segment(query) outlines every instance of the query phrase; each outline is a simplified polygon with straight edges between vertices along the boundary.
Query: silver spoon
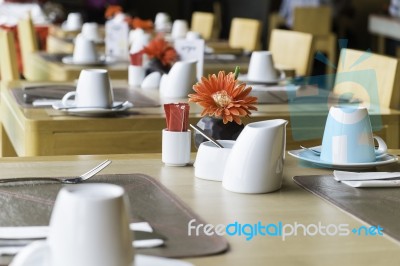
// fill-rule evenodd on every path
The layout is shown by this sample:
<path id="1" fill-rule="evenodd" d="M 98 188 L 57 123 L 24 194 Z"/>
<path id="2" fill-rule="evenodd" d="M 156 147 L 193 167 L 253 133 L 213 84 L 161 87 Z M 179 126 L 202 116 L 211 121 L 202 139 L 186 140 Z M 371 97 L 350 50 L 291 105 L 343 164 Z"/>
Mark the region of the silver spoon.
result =
<path id="1" fill-rule="evenodd" d="M 61 110 L 78 109 L 92 109 L 97 107 L 81 107 L 75 106 L 71 106 L 69 107 L 65 107 L 57 108 L 55 109 Z M 113 105 L 110 109 L 119 109 L 123 107 L 128 104 L 129 104 L 129 101 L 124 101 L 126 102 L 122 102 L 118 104 Z M 102 107 L 101 109 L 103 109 Z"/>
<path id="2" fill-rule="evenodd" d="M 305 147 L 301 145 L 300 146 L 302 149 L 310 151 L 317 155 L 320 155 L 321 154 L 320 151 L 310 148 Z"/>
<path id="3" fill-rule="evenodd" d="M 31 181 L 51 181 L 66 184 L 75 184 L 80 183 L 86 180 L 87 180 L 98 173 L 110 164 L 113 161 L 111 161 L 107 159 L 92 169 L 78 177 L 62 179 L 49 177 L 32 177 L 16 178 L 0 179 L 0 183 L 18 182 Z"/>
<path id="4" fill-rule="evenodd" d="M 203 136 L 214 144 L 218 147 L 220 148 L 224 148 L 219 142 L 210 136 L 207 135 L 202 129 L 195 125 L 190 124 L 190 126 L 198 132 Z"/>

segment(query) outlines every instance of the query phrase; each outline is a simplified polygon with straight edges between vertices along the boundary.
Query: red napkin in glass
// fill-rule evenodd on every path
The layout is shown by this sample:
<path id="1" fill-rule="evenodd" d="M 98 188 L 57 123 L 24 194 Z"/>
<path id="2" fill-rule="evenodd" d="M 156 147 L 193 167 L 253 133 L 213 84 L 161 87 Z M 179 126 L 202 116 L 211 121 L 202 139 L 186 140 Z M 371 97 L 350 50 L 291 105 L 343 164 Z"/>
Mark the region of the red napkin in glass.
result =
<path id="1" fill-rule="evenodd" d="M 141 51 L 139 52 L 130 54 L 130 61 L 131 65 L 140 66 L 142 66 L 143 62 L 143 52 Z"/>
<path id="2" fill-rule="evenodd" d="M 168 131 L 183 132 L 187 131 L 188 129 L 189 123 L 188 119 L 189 115 L 189 105 L 186 103 L 170 103 L 168 104 L 164 104 L 164 108 L 166 116 L 166 120 L 167 128 Z"/>

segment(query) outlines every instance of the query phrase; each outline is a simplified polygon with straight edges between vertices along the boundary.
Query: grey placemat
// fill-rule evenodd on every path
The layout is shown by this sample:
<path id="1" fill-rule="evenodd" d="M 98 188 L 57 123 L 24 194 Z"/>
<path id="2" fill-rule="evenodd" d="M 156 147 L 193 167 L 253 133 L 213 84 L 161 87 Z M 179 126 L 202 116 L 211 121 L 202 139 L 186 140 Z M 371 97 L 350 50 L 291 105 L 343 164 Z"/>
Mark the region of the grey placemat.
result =
<path id="1" fill-rule="evenodd" d="M 234 56 L 233 58 L 225 59 L 224 59 L 220 56 L 206 55 L 204 59 L 204 62 L 207 64 L 227 64 L 225 63 L 233 64 L 244 64 L 249 63 L 250 57 L 248 56 L 242 55 Z M 234 71 L 234 69 L 231 70 Z"/>
<path id="2" fill-rule="evenodd" d="M 333 176 L 329 176 L 296 176 L 292 178 L 296 183 L 308 191 L 330 202 L 340 208 L 366 222 L 371 225 L 375 226 L 379 225 L 383 228 L 383 232 L 397 240 L 400 241 L 400 188 L 354 188 L 341 183 L 334 180 Z"/>
<path id="3" fill-rule="evenodd" d="M 39 55 L 44 59 L 47 61 L 51 62 L 55 62 L 59 63 L 61 62 L 63 57 L 67 56 L 71 56 L 71 54 L 65 53 L 50 53 L 40 52 Z"/>
<path id="4" fill-rule="evenodd" d="M 204 220 L 197 215 L 183 202 L 163 185 L 153 178 L 143 174 L 118 174 L 114 175 L 99 175 L 86 182 L 109 183 L 123 186 L 130 199 L 131 222 L 142 221 L 148 221 L 155 231 L 166 237 L 165 246 L 151 249 L 137 249 L 137 253 L 149 255 L 180 258 L 185 257 L 202 256 L 220 253 L 228 250 L 228 244 L 225 238 L 218 236 L 207 236 L 202 233 L 198 236 L 189 236 L 187 227 L 190 220 L 195 219 L 197 224 L 201 223 L 205 224 Z M 64 185 L 49 183 L 30 182 L 22 184 L 1 184 L 0 189 L 0 226 L 48 225 L 53 206 L 57 193 Z"/>
<path id="5" fill-rule="evenodd" d="M 34 108 L 32 101 L 36 99 L 61 99 L 67 92 L 75 90 L 75 86 L 54 84 L 55 85 L 42 85 L 34 86 L 23 88 L 13 88 L 12 92 L 18 104 L 25 108 Z M 114 101 L 130 101 L 136 107 L 154 107 L 161 106 L 159 102 L 150 98 L 146 96 L 137 89 L 133 89 L 118 87 L 113 88 L 114 96 Z"/>

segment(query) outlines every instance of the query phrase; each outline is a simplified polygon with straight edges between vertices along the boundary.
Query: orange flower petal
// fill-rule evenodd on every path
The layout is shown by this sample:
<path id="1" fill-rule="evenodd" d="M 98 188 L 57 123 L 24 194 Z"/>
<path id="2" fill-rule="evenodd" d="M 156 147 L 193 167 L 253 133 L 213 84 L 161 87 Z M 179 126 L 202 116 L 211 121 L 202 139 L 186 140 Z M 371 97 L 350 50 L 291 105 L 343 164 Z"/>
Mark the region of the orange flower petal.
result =
<path id="1" fill-rule="evenodd" d="M 202 77 L 200 81 L 193 86 L 193 90 L 197 93 L 189 94 L 189 101 L 197 103 L 204 108 L 201 114 L 202 116 L 206 115 L 210 115 L 222 118 L 224 123 L 235 121 L 236 123 L 241 124 L 242 122 L 240 117 L 247 117 L 251 114 L 250 110 L 258 110 L 254 105 L 257 101 L 257 98 L 249 95 L 253 87 L 246 87 L 246 83 L 240 83 L 234 78 L 234 74 L 231 72 L 227 74 L 223 71 L 219 71 L 217 75 L 215 74 L 209 75 L 208 78 Z"/>

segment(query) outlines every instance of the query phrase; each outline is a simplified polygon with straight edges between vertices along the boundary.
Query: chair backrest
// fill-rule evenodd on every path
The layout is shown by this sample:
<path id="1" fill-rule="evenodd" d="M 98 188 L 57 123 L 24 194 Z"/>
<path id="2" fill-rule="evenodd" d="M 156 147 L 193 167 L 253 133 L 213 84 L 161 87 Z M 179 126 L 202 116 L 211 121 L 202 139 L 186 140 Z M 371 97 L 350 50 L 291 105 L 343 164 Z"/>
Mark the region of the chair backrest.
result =
<path id="1" fill-rule="evenodd" d="M 353 97 L 358 98 L 367 103 L 379 103 L 379 106 L 396 109 L 400 109 L 400 72 L 399 59 L 358 50 L 348 49 L 341 49 L 336 78 L 333 91 L 338 94 L 351 93 Z"/>
<path id="2" fill-rule="evenodd" d="M 17 28 L 18 28 L 18 36 L 20 47 L 22 60 L 23 70 L 24 68 L 24 73 L 26 73 L 26 71 L 31 71 L 28 69 L 32 66 L 29 65 L 30 60 L 29 58 L 31 53 L 39 51 L 38 50 L 38 43 L 36 34 L 31 17 L 30 16 L 26 18 L 24 18 L 19 20 Z"/>
<path id="3" fill-rule="evenodd" d="M 310 7 L 295 7 L 293 12 L 294 16 L 293 21 L 293 25 L 292 29 L 296 31 L 305 32 L 310 33 L 314 35 L 326 35 L 331 32 L 332 22 L 332 11 L 331 7 L 327 6 L 322 6 L 314 7 L 308 6 Z"/>
<path id="4" fill-rule="evenodd" d="M 191 22 L 191 31 L 194 31 L 200 33 L 203 39 L 208 40 L 212 38 L 215 18 L 215 15 L 212 13 L 202 12 L 193 12 Z"/>
<path id="5" fill-rule="evenodd" d="M 19 75 L 17 63 L 17 59 L 15 43 L 14 35 L 12 31 L 0 29 L 0 75 L 2 81 L 11 81 L 19 79 Z"/>
<path id="6" fill-rule="evenodd" d="M 229 36 L 229 45 L 233 48 L 241 48 L 247 51 L 252 51 L 260 49 L 261 39 L 260 41 L 261 33 L 261 21 L 255 19 L 241 18 L 233 18 L 231 24 Z"/>
<path id="7" fill-rule="evenodd" d="M 313 36 L 312 34 L 293 31 L 286 30 L 282 30 L 274 29 L 271 33 L 269 44 L 269 51 L 271 51 L 273 58 L 275 64 L 294 69 L 297 76 L 303 76 L 311 74 L 313 53 Z"/>

